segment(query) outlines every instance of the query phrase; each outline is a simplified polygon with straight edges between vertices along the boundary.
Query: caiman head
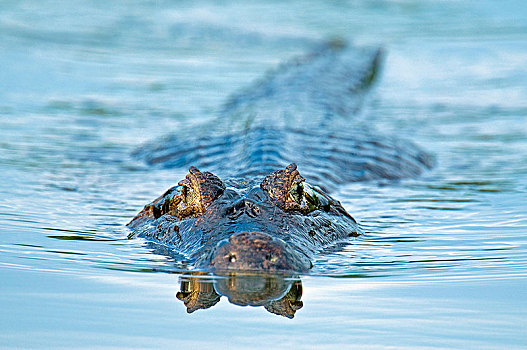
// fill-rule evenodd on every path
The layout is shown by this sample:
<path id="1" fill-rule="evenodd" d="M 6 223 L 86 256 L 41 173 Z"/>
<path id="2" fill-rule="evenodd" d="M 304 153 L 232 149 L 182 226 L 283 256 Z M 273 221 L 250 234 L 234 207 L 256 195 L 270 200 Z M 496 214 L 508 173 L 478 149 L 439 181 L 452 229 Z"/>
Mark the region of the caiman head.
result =
<path id="1" fill-rule="evenodd" d="M 171 247 L 188 258 L 198 268 L 217 271 L 285 271 L 303 272 L 311 268 L 313 255 L 324 246 L 334 241 L 359 234 L 357 222 L 345 211 L 341 204 L 318 188 L 307 184 L 294 163 L 285 168 L 274 172 L 261 179 L 254 179 L 250 181 L 232 180 L 222 181 L 214 174 L 191 167 L 185 179 L 148 205 L 127 225 L 134 230 L 132 235 L 154 240 Z"/>

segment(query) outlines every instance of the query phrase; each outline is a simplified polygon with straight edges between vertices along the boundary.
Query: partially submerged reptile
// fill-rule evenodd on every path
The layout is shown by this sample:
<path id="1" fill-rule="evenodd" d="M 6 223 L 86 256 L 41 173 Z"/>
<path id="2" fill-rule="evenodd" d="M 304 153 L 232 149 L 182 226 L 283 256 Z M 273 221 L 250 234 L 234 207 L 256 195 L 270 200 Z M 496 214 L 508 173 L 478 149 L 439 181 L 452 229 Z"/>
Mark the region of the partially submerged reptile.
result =
<path id="1" fill-rule="evenodd" d="M 314 255 L 328 244 L 361 234 L 358 224 L 339 202 L 328 194 L 339 185 L 355 181 L 382 179 L 398 179 L 417 175 L 431 166 L 431 157 L 412 143 L 381 135 L 356 116 L 366 93 L 378 73 L 381 56 L 380 50 L 349 48 L 339 43 L 329 43 L 309 54 L 286 63 L 260 81 L 229 100 L 220 111 L 218 118 L 202 127 L 179 132 L 153 145 L 147 145 L 137 152 L 149 163 L 165 167 L 190 167 L 187 177 L 144 208 L 128 225 L 135 235 L 157 242 L 180 254 L 195 268 L 215 271 L 230 270 L 283 271 L 304 272 L 311 268 Z"/>

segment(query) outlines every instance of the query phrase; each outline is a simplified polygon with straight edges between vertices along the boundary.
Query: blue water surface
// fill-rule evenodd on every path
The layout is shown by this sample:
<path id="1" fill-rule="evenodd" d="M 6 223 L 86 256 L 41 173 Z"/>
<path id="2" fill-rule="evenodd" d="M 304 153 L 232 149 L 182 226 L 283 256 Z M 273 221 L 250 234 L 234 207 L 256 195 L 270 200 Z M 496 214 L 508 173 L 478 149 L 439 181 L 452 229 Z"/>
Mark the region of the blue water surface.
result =
<path id="1" fill-rule="evenodd" d="M 527 6 L 521 1 L 352 0 L 343 2 L 129 1 L 6 1 L 0 2 L 0 280 L 0 348 L 201 348 L 304 348 L 523 349 L 527 347 L 527 64 Z M 215 307 L 190 313 L 176 296 L 182 279 L 170 257 L 152 251 L 142 240 L 128 240 L 125 224 L 147 203 L 183 177 L 186 169 L 152 169 L 130 155 L 137 146 L 188 125 L 207 122 L 227 97 L 288 58 L 308 51 L 323 39 L 342 37 L 358 45 L 383 47 L 386 54 L 382 75 L 362 115 L 380 131 L 412 140 L 437 156 L 437 167 L 420 177 L 395 183 L 361 183 L 346 185 L 335 195 L 360 222 L 366 233 L 347 245 L 320 254 L 311 273 L 302 278 L 304 304 L 292 320 L 269 313 L 263 308 L 235 306 L 223 298 Z"/>

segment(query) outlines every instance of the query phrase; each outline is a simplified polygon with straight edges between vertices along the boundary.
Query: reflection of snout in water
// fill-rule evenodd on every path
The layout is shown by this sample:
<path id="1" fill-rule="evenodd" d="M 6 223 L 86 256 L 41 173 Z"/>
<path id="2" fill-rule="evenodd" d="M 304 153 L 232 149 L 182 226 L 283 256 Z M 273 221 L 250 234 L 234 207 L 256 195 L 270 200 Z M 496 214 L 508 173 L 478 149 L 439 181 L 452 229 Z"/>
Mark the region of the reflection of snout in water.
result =
<path id="1" fill-rule="evenodd" d="M 210 264 L 213 269 L 217 271 L 222 270 L 234 270 L 239 271 L 243 270 L 270 271 L 301 271 L 309 269 L 311 265 L 308 258 L 294 251 L 282 240 L 261 232 L 242 232 L 231 236 L 227 239 L 219 243 L 215 253 Z"/>
<path id="2" fill-rule="evenodd" d="M 293 318 L 297 310 L 304 306 L 301 300 L 302 292 L 302 285 L 300 279 L 294 279 L 290 276 L 269 274 L 253 274 L 230 272 L 223 275 L 209 275 L 203 272 L 197 272 L 190 275 L 184 275 L 181 279 L 181 289 L 175 296 L 185 304 L 188 314 L 200 309 L 206 309 L 212 307 L 220 300 L 221 296 L 226 296 L 230 303 L 243 306 L 264 306 L 267 311 L 289 318 Z"/>

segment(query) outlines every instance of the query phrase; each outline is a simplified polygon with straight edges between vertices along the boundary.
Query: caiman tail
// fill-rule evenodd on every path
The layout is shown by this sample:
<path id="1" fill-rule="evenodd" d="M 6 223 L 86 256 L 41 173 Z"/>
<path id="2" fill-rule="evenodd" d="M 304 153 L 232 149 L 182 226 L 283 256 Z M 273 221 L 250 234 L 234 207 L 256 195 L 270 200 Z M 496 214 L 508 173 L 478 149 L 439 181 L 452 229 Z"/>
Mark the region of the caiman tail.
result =
<path id="1" fill-rule="evenodd" d="M 220 118 L 229 120 L 230 128 L 234 124 L 239 128 L 246 127 L 248 119 L 251 127 L 263 126 L 286 127 L 296 126 L 301 128 L 322 127 L 329 124 L 337 117 L 348 117 L 355 114 L 361 107 L 365 94 L 372 85 L 379 72 L 382 56 L 381 50 L 377 48 L 350 48 L 341 41 L 335 40 L 322 45 L 316 50 L 306 55 L 294 58 L 270 72 L 265 77 L 248 88 L 230 98 L 222 109 Z"/>
<path id="2" fill-rule="evenodd" d="M 220 110 L 216 119 L 201 127 L 180 131 L 153 145 L 147 145 L 138 152 L 148 163 L 168 167 L 187 168 L 191 165 L 211 171 L 221 177 L 253 177 L 267 174 L 295 162 L 304 176 L 313 184 L 330 191 L 340 184 L 356 181 L 386 178 L 393 179 L 415 176 L 431 164 L 430 156 L 411 143 L 380 135 L 373 127 L 357 121 L 356 115 L 379 71 L 382 55 L 379 49 L 348 47 L 338 40 L 323 45 L 312 53 L 292 59 L 246 89 L 232 96 Z"/>

